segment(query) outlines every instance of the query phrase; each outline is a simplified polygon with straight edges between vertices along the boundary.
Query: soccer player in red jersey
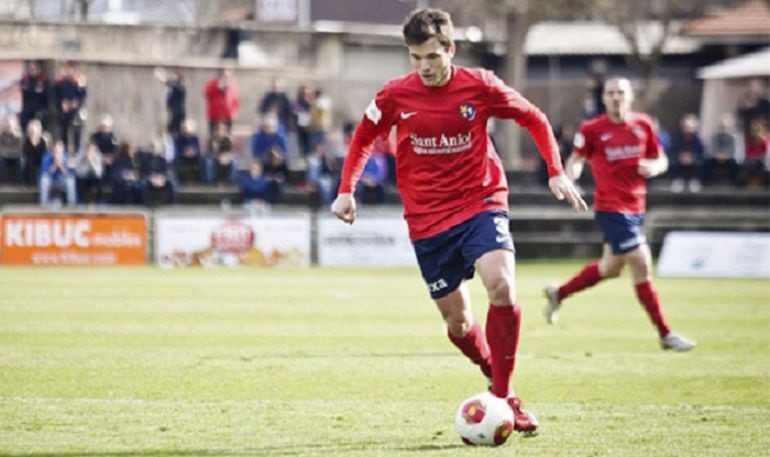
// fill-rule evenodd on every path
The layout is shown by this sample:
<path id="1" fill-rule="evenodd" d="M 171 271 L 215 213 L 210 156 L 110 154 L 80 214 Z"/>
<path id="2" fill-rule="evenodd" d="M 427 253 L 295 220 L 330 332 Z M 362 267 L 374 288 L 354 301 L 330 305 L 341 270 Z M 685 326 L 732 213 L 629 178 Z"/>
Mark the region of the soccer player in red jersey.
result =
<path id="1" fill-rule="evenodd" d="M 586 204 L 569 179 L 564 175 L 557 144 L 546 117 L 541 111 L 489 71 L 452 65 L 455 48 L 451 18 L 446 12 L 435 9 L 418 9 L 408 16 L 403 27 L 403 35 L 414 71 L 385 83 L 367 108 L 353 135 L 344 164 L 337 198 L 331 205 L 332 212 L 343 221 L 352 224 L 356 216 L 356 203 L 352 194 L 375 139 L 395 126 L 397 139 L 396 164 L 397 184 L 404 206 L 404 214 L 423 278 L 447 326 L 449 340 L 487 376 L 492 394 L 507 400 L 514 412 L 515 430 L 534 433 L 538 425 L 535 416 L 521 408 L 520 401 L 509 389 L 519 337 L 520 309 L 515 297 L 513 242 L 508 229 L 508 189 L 504 171 L 487 133 L 487 122 L 490 117 L 512 119 L 528 130 L 548 166 L 550 189 L 557 199 L 566 200 L 576 210 L 587 210 Z M 472 278 L 476 270 L 480 275 L 490 303 L 485 328 L 474 322 L 466 280 Z"/>
<path id="2" fill-rule="evenodd" d="M 573 294 L 590 287 L 604 279 L 617 277 L 627 263 L 630 267 L 636 295 L 659 333 L 661 348 L 682 351 L 693 349 L 695 343 L 670 329 L 664 318 L 658 296 L 651 283 L 652 263 L 650 250 L 642 230 L 646 201 L 646 179 L 662 174 L 669 167 L 666 155 L 658 143 L 649 116 L 631 110 L 633 94 L 630 82 L 624 78 L 612 78 L 605 83 L 603 97 L 607 112 L 584 122 L 575 136 L 573 151 L 565 166 L 566 175 L 573 180 L 579 179 L 586 161 L 590 162 L 595 182 L 594 204 L 595 218 L 604 235 L 603 253 L 599 260 L 588 263 L 574 276 L 560 286 L 550 285 L 544 291 L 547 301 L 544 311 L 548 323 L 554 323 L 563 300 Z"/>

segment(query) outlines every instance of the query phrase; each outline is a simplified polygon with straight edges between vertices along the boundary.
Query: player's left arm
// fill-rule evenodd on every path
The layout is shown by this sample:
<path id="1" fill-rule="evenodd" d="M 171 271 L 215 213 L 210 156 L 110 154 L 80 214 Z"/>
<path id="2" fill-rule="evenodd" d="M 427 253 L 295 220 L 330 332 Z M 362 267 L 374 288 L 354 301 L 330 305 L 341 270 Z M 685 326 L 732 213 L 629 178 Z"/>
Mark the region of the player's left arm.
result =
<path id="1" fill-rule="evenodd" d="M 559 147 L 550 125 L 546 116 L 542 111 L 516 91 L 506 85 L 492 73 L 487 73 L 490 105 L 490 116 L 512 119 L 527 130 L 535 143 L 541 156 L 546 163 L 549 177 L 548 185 L 553 195 L 559 200 L 566 200 L 575 211 L 586 211 L 588 206 L 571 180 L 565 175 L 559 151 Z"/>
<path id="2" fill-rule="evenodd" d="M 647 155 L 639 160 L 638 167 L 638 171 L 639 175 L 647 179 L 661 175 L 667 171 L 669 164 L 666 152 L 657 140 L 657 135 L 650 122 L 646 126 L 648 138 L 645 148 L 646 151 L 649 151 Z"/>

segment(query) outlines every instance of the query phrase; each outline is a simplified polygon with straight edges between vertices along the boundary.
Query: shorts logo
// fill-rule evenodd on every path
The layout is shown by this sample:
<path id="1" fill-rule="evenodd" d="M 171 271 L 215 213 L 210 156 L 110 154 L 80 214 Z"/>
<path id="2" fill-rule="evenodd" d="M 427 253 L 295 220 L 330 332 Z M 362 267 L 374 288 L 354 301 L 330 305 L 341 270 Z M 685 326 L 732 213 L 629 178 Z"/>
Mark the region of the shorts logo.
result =
<path id="1" fill-rule="evenodd" d="M 476 108 L 472 104 L 468 102 L 464 102 L 459 106 L 459 110 L 460 114 L 465 120 L 470 121 L 474 119 L 476 114 Z"/>
<path id="2" fill-rule="evenodd" d="M 428 284 L 429 290 L 431 293 L 440 291 L 441 290 L 447 287 L 448 287 L 448 285 L 444 279 L 440 279 L 436 281 Z"/>

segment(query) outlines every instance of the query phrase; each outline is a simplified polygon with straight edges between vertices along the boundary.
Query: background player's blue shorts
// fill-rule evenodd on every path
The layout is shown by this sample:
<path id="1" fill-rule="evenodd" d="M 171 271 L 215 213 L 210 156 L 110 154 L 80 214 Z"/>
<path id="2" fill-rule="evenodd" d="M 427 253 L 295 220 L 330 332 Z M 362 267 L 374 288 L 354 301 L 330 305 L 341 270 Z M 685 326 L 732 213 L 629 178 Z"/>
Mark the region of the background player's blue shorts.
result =
<path id="1" fill-rule="evenodd" d="M 457 289 L 464 279 L 472 278 L 475 271 L 474 264 L 477 259 L 487 252 L 498 249 L 504 249 L 515 252 L 512 238 L 509 231 L 509 217 L 504 211 L 484 211 L 459 224 L 431 237 L 412 241 L 421 272 L 433 299 L 440 298 Z"/>
<path id="2" fill-rule="evenodd" d="M 613 212 L 595 211 L 595 219 L 603 233 L 605 242 L 610 244 L 613 254 L 620 254 L 628 252 L 645 243 L 647 239 L 642 231 L 642 226 L 644 218 L 644 214 L 628 214 Z"/>

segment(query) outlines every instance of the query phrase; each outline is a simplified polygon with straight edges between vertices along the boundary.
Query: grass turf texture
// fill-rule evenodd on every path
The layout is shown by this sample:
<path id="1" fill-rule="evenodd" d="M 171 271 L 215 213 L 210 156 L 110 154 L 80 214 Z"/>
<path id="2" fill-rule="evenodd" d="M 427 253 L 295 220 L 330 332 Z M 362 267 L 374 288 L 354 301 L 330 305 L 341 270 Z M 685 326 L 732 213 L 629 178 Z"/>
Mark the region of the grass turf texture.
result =
<path id="1" fill-rule="evenodd" d="M 454 434 L 453 413 L 460 400 L 486 387 L 480 373 L 447 342 L 443 326 L 415 269 L 206 269 L 166 270 L 155 268 L 0 268 L 0 455 L 107 456 L 280 456 L 303 455 L 334 456 L 402 455 L 425 456 L 501 455 L 554 456 L 766 456 L 770 447 L 770 282 L 763 279 L 655 279 L 671 327 L 699 341 L 699 347 L 687 354 L 663 352 L 641 307 L 637 304 L 627 276 L 601 284 L 567 301 L 557 325 L 548 327 L 541 315 L 541 286 L 570 276 L 581 264 L 573 262 L 518 263 L 518 293 L 524 315 L 515 382 L 517 392 L 541 420 L 541 435 L 530 439 L 516 435 L 501 448 L 468 448 Z M 483 321 L 487 305 L 478 279 L 471 282 L 476 315 Z"/>

